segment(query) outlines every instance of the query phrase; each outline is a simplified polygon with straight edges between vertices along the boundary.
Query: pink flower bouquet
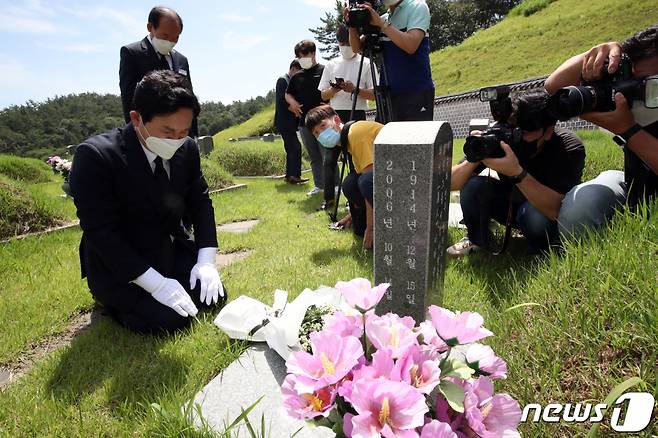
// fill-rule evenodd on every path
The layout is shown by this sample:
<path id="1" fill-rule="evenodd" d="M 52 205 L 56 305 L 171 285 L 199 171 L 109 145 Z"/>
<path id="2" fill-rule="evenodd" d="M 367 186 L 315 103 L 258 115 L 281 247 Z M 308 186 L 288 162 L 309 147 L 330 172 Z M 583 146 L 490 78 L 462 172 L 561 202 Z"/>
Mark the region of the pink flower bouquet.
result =
<path id="1" fill-rule="evenodd" d="M 489 347 L 477 342 L 493 334 L 485 328 L 482 316 L 472 312 L 455 312 L 436 306 L 428 307 L 429 319 L 417 325 L 413 319 L 390 313 L 382 316 L 375 315 L 374 309 L 389 285 L 384 284 L 373 287 L 367 279 L 356 279 L 349 282 L 340 282 L 335 286 L 356 312 L 349 316 L 342 312 L 336 312 L 325 316 L 324 329 L 311 334 L 311 352 L 293 352 L 286 362 L 288 374 L 282 386 L 283 404 L 290 416 L 330 428 L 340 437 L 370 438 L 417 437 L 421 438 L 520 437 L 517 429 L 521 416 L 521 410 L 517 402 L 507 394 L 495 394 L 493 380 L 507 378 L 507 364 Z"/>

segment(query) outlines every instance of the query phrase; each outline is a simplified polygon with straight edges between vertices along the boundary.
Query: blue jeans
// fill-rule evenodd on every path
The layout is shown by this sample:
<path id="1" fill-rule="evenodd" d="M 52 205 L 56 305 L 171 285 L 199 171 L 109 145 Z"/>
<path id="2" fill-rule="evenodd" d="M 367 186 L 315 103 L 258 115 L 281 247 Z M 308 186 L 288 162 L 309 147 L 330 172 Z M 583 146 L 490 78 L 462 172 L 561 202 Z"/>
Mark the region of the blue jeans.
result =
<path id="1" fill-rule="evenodd" d="M 304 145 L 308 152 L 310 160 L 311 168 L 315 186 L 322 190 L 324 186 L 324 174 L 323 169 L 324 149 L 319 143 L 313 134 L 304 126 L 300 126 L 299 131 Z"/>
<path id="2" fill-rule="evenodd" d="M 626 194 L 624 180 L 624 171 L 610 170 L 601 173 L 594 179 L 578 185 L 566 194 L 558 218 L 559 230 L 562 237 L 580 237 L 586 229 L 599 229 L 607 223 L 617 209 L 622 208 L 626 201 Z"/>
<path id="3" fill-rule="evenodd" d="M 475 176 L 469 179 L 460 192 L 460 201 L 469 240 L 479 246 L 486 245 L 489 219 L 493 219 L 502 224 L 506 225 L 510 195 L 510 186 L 494 179 L 489 180 L 485 177 Z M 557 222 L 549 219 L 523 198 L 512 202 L 512 226 L 520 230 L 527 239 L 530 253 L 546 249 L 557 240 L 558 234 Z"/>

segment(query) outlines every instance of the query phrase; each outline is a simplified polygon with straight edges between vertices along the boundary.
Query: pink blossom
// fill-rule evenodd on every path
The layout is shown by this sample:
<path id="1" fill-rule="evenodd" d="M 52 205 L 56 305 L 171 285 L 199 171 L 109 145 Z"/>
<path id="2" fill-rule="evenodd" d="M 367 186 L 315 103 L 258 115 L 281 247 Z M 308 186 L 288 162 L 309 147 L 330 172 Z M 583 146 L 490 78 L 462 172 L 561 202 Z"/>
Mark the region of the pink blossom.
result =
<path id="1" fill-rule="evenodd" d="M 495 355 L 491 347 L 477 343 L 470 345 L 466 353 L 466 360 L 468 365 L 480 374 L 488 377 L 494 380 L 499 379 L 505 379 L 507 376 L 507 365 L 505 361 Z"/>
<path id="2" fill-rule="evenodd" d="M 457 434 L 453 431 L 449 424 L 441 422 L 437 420 L 432 420 L 431 422 L 425 425 L 422 429 L 421 433 L 420 438 L 458 438 Z"/>
<path id="3" fill-rule="evenodd" d="M 520 421 L 522 412 L 517 402 L 507 394 L 501 394 L 493 395 L 494 390 L 492 381 L 484 376 L 474 381 L 468 381 L 463 383 L 465 391 L 464 412 L 468 428 L 483 438 L 490 438 L 503 437 L 507 438 L 520 437 L 517 428 Z M 461 429 L 466 430 L 465 425 Z"/>
<path id="4" fill-rule="evenodd" d="M 387 283 L 383 283 L 374 287 L 373 288 L 369 280 L 361 278 L 357 278 L 347 282 L 338 281 L 335 288 L 339 290 L 349 305 L 356 308 L 366 311 L 377 305 L 390 285 Z"/>
<path id="5" fill-rule="evenodd" d="M 475 312 L 455 312 L 433 305 L 428 308 L 432 323 L 439 336 L 451 347 L 460 344 L 466 344 L 471 343 L 492 335 L 493 333 L 482 326 L 484 321 L 481 315 Z"/>
<path id="6" fill-rule="evenodd" d="M 342 337 L 347 336 L 353 336 L 359 339 L 363 334 L 363 318 L 360 314 L 351 316 L 347 315 L 342 312 L 338 311 L 324 316 L 324 331 L 328 331 Z"/>
<path id="7" fill-rule="evenodd" d="M 433 389 L 440 383 L 440 378 L 441 374 L 439 364 L 438 355 L 431 351 L 423 350 L 419 345 L 414 345 L 407 349 L 403 356 L 398 359 L 392 372 L 392 380 L 400 380 L 405 382 L 416 388 L 421 392 L 425 394 L 430 394 Z"/>
<path id="8" fill-rule="evenodd" d="M 313 332 L 310 336 L 312 348 L 312 355 L 305 352 L 293 352 L 286 363 L 288 373 L 306 377 L 316 381 L 315 390 L 337 383 L 342 379 L 358 364 L 364 353 L 359 339 L 350 336 L 342 337 L 330 332 Z"/>
<path id="9" fill-rule="evenodd" d="M 394 382 L 383 379 L 355 381 L 352 397 L 352 404 L 358 414 L 351 419 L 352 437 L 359 438 L 373 438 L 382 436 L 386 438 L 401 437 L 419 437 L 418 431 L 414 430 L 424 424 L 424 416 L 429 410 L 422 394 L 404 382 Z"/>
<path id="10" fill-rule="evenodd" d="M 351 395 L 353 390 L 353 386 L 355 382 L 364 380 L 385 379 L 400 381 L 399 375 L 396 380 L 393 372 L 394 366 L 394 362 L 388 349 L 376 351 L 372 356 L 372 361 L 370 365 L 364 365 L 354 370 L 353 375 L 351 379 L 343 382 L 340 386 L 338 392 L 345 400 L 351 403 Z"/>
<path id="11" fill-rule="evenodd" d="M 430 321 L 425 321 L 419 324 L 419 332 L 422 336 L 424 344 L 436 348 L 441 354 L 449 349 L 448 345 L 439 337 L 434 327 Z"/>
<path id="12" fill-rule="evenodd" d="M 290 373 L 285 379 L 281 389 L 283 398 L 283 406 L 291 417 L 299 419 L 308 419 L 321 416 L 327 417 L 334 406 L 336 392 L 334 388 L 330 386 L 315 391 L 307 392 L 298 392 L 299 388 L 305 386 L 298 383 L 298 377 Z"/>
<path id="13" fill-rule="evenodd" d="M 366 334 L 371 343 L 379 350 L 386 349 L 390 349 L 392 358 L 399 358 L 410 346 L 418 344 L 417 337 L 413 330 L 415 323 L 413 318 L 407 316 L 402 318 L 393 313 L 389 313 L 383 316 L 369 318 L 366 322 Z"/>

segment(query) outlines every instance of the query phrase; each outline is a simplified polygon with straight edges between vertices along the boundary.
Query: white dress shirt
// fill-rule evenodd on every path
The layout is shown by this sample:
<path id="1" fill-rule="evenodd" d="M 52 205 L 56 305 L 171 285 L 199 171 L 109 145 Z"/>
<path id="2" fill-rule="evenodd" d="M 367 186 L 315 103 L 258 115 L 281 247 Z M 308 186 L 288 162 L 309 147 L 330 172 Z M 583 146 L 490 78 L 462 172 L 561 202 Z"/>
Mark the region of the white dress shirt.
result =
<path id="1" fill-rule="evenodd" d="M 155 166 L 156 166 L 154 162 L 155 160 L 158 156 L 154 153 L 145 147 L 146 146 L 141 145 L 144 152 L 146 156 L 152 171 L 154 172 L 155 170 Z M 169 160 L 162 159 L 163 165 L 168 177 L 170 178 L 170 165 Z"/>

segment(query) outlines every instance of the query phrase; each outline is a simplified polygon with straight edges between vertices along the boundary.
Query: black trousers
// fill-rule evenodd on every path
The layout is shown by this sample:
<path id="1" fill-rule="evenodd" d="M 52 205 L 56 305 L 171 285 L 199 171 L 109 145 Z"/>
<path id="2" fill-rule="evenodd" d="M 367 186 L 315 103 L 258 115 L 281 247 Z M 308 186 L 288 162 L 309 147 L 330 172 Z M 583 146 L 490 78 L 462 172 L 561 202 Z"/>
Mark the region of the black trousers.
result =
<path id="1" fill-rule="evenodd" d="M 301 177 L 301 144 L 297 135 L 296 129 L 285 129 L 280 131 L 284 144 L 284 148 L 286 152 L 286 176 Z"/>
<path id="2" fill-rule="evenodd" d="M 368 172 L 363 174 L 359 174 L 355 172 L 351 172 L 345 179 L 342 184 L 343 191 L 349 202 L 349 207 L 352 220 L 352 228 L 355 235 L 363 236 L 367 225 L 367 220 L 366 199 L 372 206 L 373 200 L 373 172 Z"/>
<path id="3" fill-rule="evenodd" d="M 119 323 L 127 328 L 140 333 L 164 333 L 176 331 L 189 326 L 193 318 L 183 317 L 169 307 L 157 301 L 147 292 L 133 283 L 118 285 L 109 298 L 105 293 L 102 298 L 92 293 L 96 299 L 107 311 L 109 315 Z M 190 296 L 196 307 L 200 310 L 223 306 L 227 296 L 226 289 L 224 298 L 220 297 L 218 303 L 209 306 L 200 301 L 200 285 L 198 281 L 194 288 L 190 290 L 189 285 L 190 272 L 196 262 L 197 254 L 186 245 L 174 239 L 174 270 L 170 278 L 177 280 Z"/>
<path id="4" fill-rule="evenodd" d="M 430 89 L 418 92 L 404 93 L 391 96 L 391 100 L 393 117 L 393 121 L 432 121 L 434 108 L 434 87 Z"/>
<path id="5" fill-rule="evenodd" d="M 331 149 L 326 149 L 323 162 L 324 176 L 324 201 L 332 201 L 335 197 L 335 189 L 337 185 L 341 183 L 340 178 L 340 173 L 338 164 L 338 160 L 340 155 L 340 148 L 335 148 Z M 343 123 L 350 121 L 350 110 L 335 110 Z M 365 110 L 355 110 L 354 116 L 353 120 L 366 120 L 366 115 Z"/>

